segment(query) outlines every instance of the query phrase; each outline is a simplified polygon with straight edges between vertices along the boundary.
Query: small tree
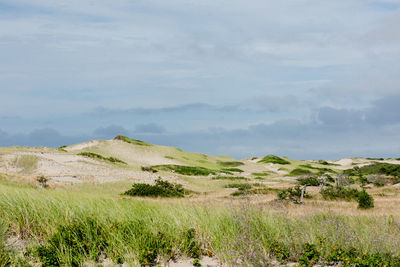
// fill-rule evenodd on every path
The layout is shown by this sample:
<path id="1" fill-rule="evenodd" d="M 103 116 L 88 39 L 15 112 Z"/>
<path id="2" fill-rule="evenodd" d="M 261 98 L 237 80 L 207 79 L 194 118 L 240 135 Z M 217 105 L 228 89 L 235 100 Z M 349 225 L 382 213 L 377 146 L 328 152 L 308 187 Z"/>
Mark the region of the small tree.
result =
<path id="1" fill-rule="evenodd" d="M 48 186 L 47 181 L 48 183 L 48 178 L 47 178 L 42 175 L 42 176 L 37 177 L 37 179 L 36 179 L 40 186 L 44 188 L 47 188 Z"/>
<path id="2" fill-rule="evenodd" d="M 363 191 L 359 192 L 357 200 L 358 202 L 358 208 L 363 209 L 369 209 L 374 207 L 374 200 L 372 196 L 368 194 L 364 189 Z"/>

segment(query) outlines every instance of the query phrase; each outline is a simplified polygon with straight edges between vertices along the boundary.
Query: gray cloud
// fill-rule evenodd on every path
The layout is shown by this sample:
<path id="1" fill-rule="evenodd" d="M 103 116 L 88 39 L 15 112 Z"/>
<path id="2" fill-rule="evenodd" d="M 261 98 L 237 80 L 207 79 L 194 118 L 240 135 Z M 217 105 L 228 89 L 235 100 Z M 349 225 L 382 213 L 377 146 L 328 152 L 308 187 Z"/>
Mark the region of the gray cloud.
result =
<path id="1" fill-rule="evenodd" d="M 166 130 L 164 127 L 158 124 L 154 123 L 149 123 L 145 124 L 140 124 L 136 126 L 135 133 L 141 133 L 156 134 L 160 134 L 165 132 Z"/>

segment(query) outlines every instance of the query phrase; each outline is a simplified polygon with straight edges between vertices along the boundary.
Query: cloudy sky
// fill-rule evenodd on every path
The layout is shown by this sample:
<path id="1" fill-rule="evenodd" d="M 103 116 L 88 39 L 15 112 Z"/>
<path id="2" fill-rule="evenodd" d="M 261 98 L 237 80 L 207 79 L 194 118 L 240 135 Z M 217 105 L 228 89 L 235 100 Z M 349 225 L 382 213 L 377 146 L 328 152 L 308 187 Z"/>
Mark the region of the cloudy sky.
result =
<path id="1" fill-rule="evenodd" d="M 274 154 L 300 159 L 333 159 L 350 156 L 400 157 L 400 0 L 287 0 L 283 1 L 261 0 L 109 0 L 0 0 L 0 146 L 18 145 L 47 146 L 59 146 L 94 139 L 109 139 L 120 133 L 149 142 L 215 155 L 223 154 L 238 158 Z"/>

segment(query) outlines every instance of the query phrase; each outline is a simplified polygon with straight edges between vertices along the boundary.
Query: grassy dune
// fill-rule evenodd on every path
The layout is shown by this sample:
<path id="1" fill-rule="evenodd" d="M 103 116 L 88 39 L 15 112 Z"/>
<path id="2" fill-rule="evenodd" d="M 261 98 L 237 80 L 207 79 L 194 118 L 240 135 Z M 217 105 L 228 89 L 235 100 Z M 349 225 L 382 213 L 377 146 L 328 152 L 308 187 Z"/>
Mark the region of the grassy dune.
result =
<path id="1" fill-rule="evenodd" d="M 99 261 L 105 256 L 115 263 L 126 263 L 135 266 L 156 260 L 161 263 L 175 257 L 186 257 L 193 258 L 211 256 L 230 265 L 248 265 L 259 266 L 271 262 L 271 258 L 277 258 L 283 261 L 301 261 L 310 249 L 309 245 L 313 245 L 320 255 L 318 260 L 329 259 L 339 250 L 346 252 L 351 251 L 358 257 L 380 257 L 388 254 L 392 258 L 399 257 L 400 231 L 399 218 L 391 215 L 376 216 L 371 212 L 352 216 L 329 213 L 311 213 L 301 216 L 289 215 L 272 209 L 266 205 L 255 205 L 248 201 L 224 202 L 214 204 L 211 209 L 208 203 L 190 201 L 186 199 L 158 200 L 126 198 L 116 194 L 123 185 L 100 187 L 71 187 L 45 190 L 32 186 L 0 180 L 0 266 L 4 266 L 7 261 L 13 266 L 19 266 L 54 260 L 62 265 L 80 265 L 84 263 Z M 24 242 L 25 247 L 21 250 L 6 245 L 6 238 L 15 237 Z"/>

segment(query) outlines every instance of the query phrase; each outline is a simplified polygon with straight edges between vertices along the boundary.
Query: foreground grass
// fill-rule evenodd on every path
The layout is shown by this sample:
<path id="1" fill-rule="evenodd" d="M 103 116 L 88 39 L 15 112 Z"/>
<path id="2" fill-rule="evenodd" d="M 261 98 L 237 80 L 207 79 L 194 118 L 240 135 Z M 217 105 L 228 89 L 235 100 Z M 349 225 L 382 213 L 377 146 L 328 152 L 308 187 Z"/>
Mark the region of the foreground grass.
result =
<path id="1" fill-rule="evenodd" d="M 89 261 L 98 261 L 101 254 L 105 255 L 115 263 L 125 262 L 132 266 L 154 261 L 156 256 L 159 262 L 182 256 L 197 258 L 198 254 L 211 255 L 231 265 L 266 265 L 272 256 L 285 261 L 300 261 L 307 243 L 315 245 L 321 255 L 321 259 L 329 258 L 336 249 L 347 251 L 353 250 L 360 253 L 399 256 L 400 232 L 399 218 L 391 216 L 375 216 L 371 213 L 365 215 L 349 216 L 321 213 L 299 217 L 289 216 L 278 212 L 274 212 L 263 206 L 256 206 L 245 201 L 228 204 L 216 204 L 212 207 L 184 200 L 145 200 L 126 198 L 119 196 L 111 197 L 100 194 L 83 194 L 75 189 L 63 190 L 48 190 L 7 182 L 0 182 L 0 262 L 8 257 L 10 265 L 22 266 L 22 261 L 34 263 L 39 261 L 40 248 L 44 251 L 50 251 L 56 262 L 67 265 L 79 265 Z M 13 235 L 26 242 L 24 259 L 10 248 L 6 248 L 5 240 Z"/>

